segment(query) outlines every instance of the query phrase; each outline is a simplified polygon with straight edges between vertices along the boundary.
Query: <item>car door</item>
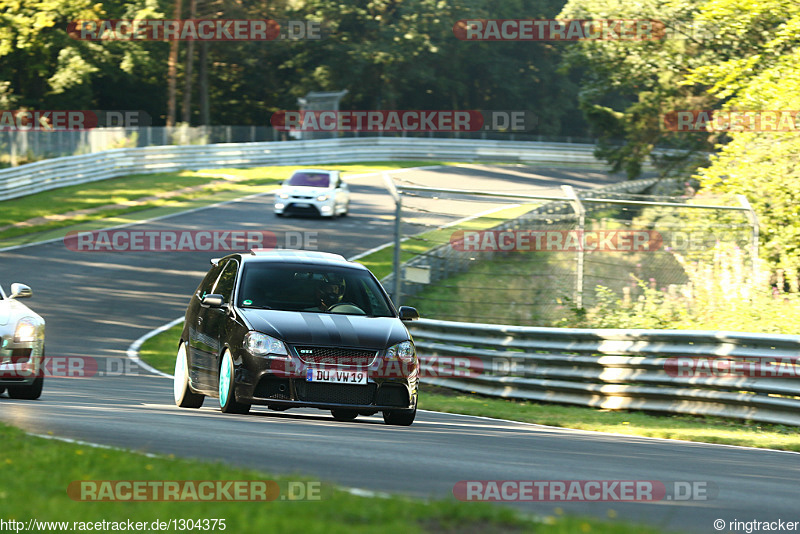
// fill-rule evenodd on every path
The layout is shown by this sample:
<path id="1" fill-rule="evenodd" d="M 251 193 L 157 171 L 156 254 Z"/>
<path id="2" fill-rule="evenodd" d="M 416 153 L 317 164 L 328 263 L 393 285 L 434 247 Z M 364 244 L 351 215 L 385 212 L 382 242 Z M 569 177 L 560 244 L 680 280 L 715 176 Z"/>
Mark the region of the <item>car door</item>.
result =
<path id="1" fill-rule="evenodd" d="M 188 342 L 188 373 L 195 388 L 207 386 L 208 379 L 206 371 L 208 364 L 207 352 L 211 349 L 207 348 L 207 341 L 201 334 L 198 327 L 204 319 L 205 308 L 201 307 L 201 301 L 205 295 L 211 294 L 221 272 L 224 262 L 218 262 L 212 266 L 198 287 L 190 302 L 185 318 L 186 338 Z"/>
<path id="2" fill-rule="evenodd" d="M 337 174 L 335 184 L 335 207 L 334 211 L 338 212 L 340 208 L 344 212 L 350 201 L 350 194 L 348 185 L 342 180 L 339 174 Z"/>
<path id="3" fill-rule="evenodd" d="M 219 373 L 220 359 L 228 338 L 229 332 L 233 331 L 230 324 L 234 321 L 235 315 L 233 309 L 234 304 L 233 297 L 239 269 L 239 262 L 231 258 L 224 267 L 211 293 L 222 295 L 225 305 L 221 308 L 204 308 L 205 312 L 200 328 L 208 341 L 210 350 L 207 354 L 207 375 L 210 383 L 216 391 Z"/>
<path id="4" fill-rule="evenodd" d="M 193 370 L 196 374 L 196 381 L 205 389 L 216 390 L 216 382 L 218 374 L 217 361 L 222 349 L 224 340 L 225 322 L 228 316 L 228 307 L 216 308 L 199 306 L 195 317 L 194 334 L 190 342 L 192 352 Z M 220 267 L 219 275 L 209 289 L 204 289 L 197 297 L 201 299 L 208 294 L 222 294 L 226 304 L 231 303 L 231 293 L 238 269 L 238 261 L 231 259 L 223 263 Z"/>

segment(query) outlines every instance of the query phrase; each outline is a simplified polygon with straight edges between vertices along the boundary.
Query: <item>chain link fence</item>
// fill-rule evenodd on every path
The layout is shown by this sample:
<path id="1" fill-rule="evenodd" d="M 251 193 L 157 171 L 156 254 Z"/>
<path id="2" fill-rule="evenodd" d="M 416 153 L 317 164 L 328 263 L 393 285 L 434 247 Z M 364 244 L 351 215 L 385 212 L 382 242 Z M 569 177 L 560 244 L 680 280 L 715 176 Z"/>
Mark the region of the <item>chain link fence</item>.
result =
<path id="1" fill-rule="evenodd" d="M 731 268 L 753 285 L 758 238 L 755 216 L 745 199 L 697 198 L 683 183 L 653 179 L 625 182 L 577 193 L 570 185 L 553 192 L 527 194 L 428 188 L 399 179 L 390 183 L 397 205 L 395 270 L 402 276 L 383 280 L 397 302 L 417 307 L 424 318 L 456 321 L 556 327 L 566 316 L 592 308 L 602 299 L 636 299 L 650 289 L 674 296 L 687 295 L 694 289 L 687 273 L 698 263 L 713 264 L 721 248 L 732 251 L 739 264 Z"/>

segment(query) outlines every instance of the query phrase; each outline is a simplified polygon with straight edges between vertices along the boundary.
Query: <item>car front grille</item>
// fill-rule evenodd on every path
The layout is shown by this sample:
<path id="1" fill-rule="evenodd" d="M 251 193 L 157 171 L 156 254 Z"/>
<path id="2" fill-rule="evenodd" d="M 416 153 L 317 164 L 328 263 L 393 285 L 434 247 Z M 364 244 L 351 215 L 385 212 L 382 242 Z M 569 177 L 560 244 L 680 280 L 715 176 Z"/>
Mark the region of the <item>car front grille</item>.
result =
<path id="1" fill-rule="evenodd" d="M 301 380 L 295 382 L 298 400 L 306 402 L 331 403 L 335 404 L 356 405 L 367 405 L 372 404 L 375 396 L 376 384 L 372 383 L 365 385 L 350 385 L 306 382 Z"/>
<path id="2" fill-rule="evenodd" d="M 333 347 L 296 346 L 295 349 L 299 358 L 304 362 L 310 364 L 322 364 L 336 366 L 369 366 L 377 356 L 377 351 L 371 350 L 353 349 Z"/>
<path id="3" fill-rule="evenodd" d="M 299 214 L 319 215 L 320 212 L 316 206 L 312 205 L 305 207 L 301 207 L 297 206 L 293 203 L 289 203 L 284 209 L 284 211 L 288 211 Z"/>

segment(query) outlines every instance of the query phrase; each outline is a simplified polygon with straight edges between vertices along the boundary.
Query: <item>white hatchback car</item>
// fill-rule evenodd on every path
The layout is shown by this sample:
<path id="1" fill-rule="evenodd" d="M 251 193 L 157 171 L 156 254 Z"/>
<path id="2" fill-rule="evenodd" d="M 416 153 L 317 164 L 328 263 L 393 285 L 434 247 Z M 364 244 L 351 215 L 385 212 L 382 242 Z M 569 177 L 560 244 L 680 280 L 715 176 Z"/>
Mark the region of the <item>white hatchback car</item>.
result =
<path id="1" fill-rule="evenodd" d="M 7 296 L 0 286 L 0 393 L 7 389 L 10 397 L 20 399 L 36 399 L 41 395 L 44 377 L 44 341 L 45 321 L 18 300 L 32 296 L 31 288 L 23 284 L 13 283 L 11 287 L 11 294 Z"/>
<path id="2" fill-rule="evenodd" d="M 282 188 L 275 192 L 274 206 L 276 215 L 280 216 L 294 214 L 318 215 L 325 217 L 332 217 L 347 215 L 349 211 L 350 193 L 348 186 L 342 179 L 339 171 L 312 169 L 302 169 L 294 172 L 292 176 L 282 184 Z"/>

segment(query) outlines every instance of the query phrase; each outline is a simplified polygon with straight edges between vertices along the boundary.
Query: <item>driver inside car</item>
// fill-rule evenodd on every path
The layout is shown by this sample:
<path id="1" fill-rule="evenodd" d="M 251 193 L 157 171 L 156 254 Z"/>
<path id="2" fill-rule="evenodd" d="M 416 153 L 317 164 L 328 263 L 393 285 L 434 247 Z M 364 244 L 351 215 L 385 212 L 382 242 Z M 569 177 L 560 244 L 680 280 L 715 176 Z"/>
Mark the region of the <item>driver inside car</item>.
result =
<path id="1" fill-rule="evenodd" d="M 318 287 L 316 293 L 317 303 L 316 307 L 306 309 L 306 311 L 327 311 L 336 304 L 342 302 L 346 287 L 346 283 L 343 277 L 335 274 L 330 274 L 325 276 L 323 280 Z"/>

